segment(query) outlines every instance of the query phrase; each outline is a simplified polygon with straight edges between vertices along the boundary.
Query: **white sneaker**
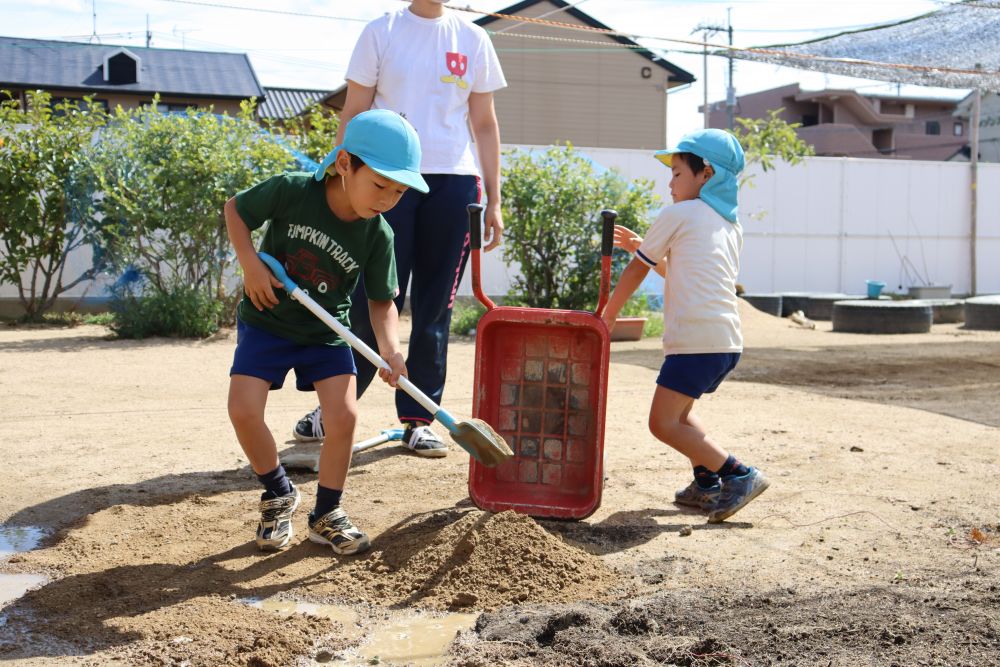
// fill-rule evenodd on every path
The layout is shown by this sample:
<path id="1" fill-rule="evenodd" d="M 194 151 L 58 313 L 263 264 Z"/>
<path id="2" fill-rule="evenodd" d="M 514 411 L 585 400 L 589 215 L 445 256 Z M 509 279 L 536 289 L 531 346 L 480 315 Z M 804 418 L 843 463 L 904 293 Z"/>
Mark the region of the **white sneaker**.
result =
<path id="1" fill-rule="evenodd" d="M 448 451 L 445 443 L 427 426 L 419 426 L 415 427 L 411 425 L 406 428 L 403 437 L 403 441 L 406 446 L 418 456 L 430 458 L 441 458 L 447 456 Z"/>

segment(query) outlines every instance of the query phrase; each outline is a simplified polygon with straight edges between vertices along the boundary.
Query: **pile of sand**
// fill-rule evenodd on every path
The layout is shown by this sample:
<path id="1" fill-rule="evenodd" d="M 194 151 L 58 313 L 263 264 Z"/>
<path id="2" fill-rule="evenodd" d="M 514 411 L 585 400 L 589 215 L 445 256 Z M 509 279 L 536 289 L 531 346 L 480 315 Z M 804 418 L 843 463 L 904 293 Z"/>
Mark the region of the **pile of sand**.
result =
<path id="1" fill-rule="evenodd" d="M 365 600 L 383 605 L 403 603 L 436 608 L 464 608 L 490 609 L 518 603 L 562 602 L 597 598 L 619 579 L 598 557 L 569 545 L 546 531 L 531 518 L 508 511 L 496 515 L 478 511 L 468 511 L 456 518 L 455 512 L 441 512 L 383 535 L 375 546 L 382 549 L 354 565 L 349 575 L 357 580 L 353 590 L 363 593 Z"/>
<path id="2" fill-rule="evenodd" d="M 784 337 L 788 335 L 789 330 L 802 328 L 785 318 L 780 318 L 761 311 L 742 298 L 738 298 L 739 314 L 746 345 L 753 345 L 778 336 Z"/>

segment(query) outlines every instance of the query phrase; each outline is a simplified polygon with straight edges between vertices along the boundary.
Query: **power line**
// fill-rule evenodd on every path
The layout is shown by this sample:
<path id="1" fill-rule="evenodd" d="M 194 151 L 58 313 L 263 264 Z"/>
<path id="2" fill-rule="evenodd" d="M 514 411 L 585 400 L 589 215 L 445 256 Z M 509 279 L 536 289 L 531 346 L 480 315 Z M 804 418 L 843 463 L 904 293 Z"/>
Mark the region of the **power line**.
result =
<path id="1" fill-rule="evenodd" d="M 244 7 L 219 3 L 196 0 L 160 0 L 158 1 L 165 2 L 215 8 L 252 12 L 322 19 L 355 22 L 368 23 L 370 19 L 319 14 L 281 10 L 250 7 Z"/>

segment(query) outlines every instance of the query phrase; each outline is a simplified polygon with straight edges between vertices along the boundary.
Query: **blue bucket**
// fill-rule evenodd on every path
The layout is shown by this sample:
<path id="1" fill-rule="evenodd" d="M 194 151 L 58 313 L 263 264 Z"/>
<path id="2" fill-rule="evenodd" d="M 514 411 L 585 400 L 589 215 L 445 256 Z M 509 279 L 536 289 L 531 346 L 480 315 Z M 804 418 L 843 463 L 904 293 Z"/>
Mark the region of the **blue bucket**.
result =
<path id="1" fill-rule="evenodd" d="M 870 299 L 878 299 L 882 290 L 885 286 L 885 282 L 870 280 L 866 280 L 867 290 L 867 297 Z"/>

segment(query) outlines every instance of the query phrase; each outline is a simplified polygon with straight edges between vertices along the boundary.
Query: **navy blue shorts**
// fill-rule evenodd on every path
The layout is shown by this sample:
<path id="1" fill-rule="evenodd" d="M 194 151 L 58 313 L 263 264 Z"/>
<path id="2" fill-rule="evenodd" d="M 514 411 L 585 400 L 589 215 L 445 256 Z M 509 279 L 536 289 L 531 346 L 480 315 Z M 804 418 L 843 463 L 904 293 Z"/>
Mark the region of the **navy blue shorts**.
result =
<path id="1" fill-rule="evenodd" d="M 714 392 L 726 377 L 736 366 L 740 358 L 740 353 L 704 353 L 702 354 L 675 354 L 666 356 L 657 379 L 658 385 L 696 399 L 700 398 L 703 394 Z"/>
<path id="2" fill-rule="evenodd" d="M 271 390 L 281 389 L 289 369 L 295 369 L 297 389 L 301 391 L 314 391 L 314 382 L 337 376 L 357 373 L 351 349 L 347 346 L 317 345 L 302 345 L 237 320 L 237 343 L 230 375 L 244 375 L 259 378 L 271 382 Z"/>

